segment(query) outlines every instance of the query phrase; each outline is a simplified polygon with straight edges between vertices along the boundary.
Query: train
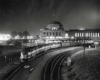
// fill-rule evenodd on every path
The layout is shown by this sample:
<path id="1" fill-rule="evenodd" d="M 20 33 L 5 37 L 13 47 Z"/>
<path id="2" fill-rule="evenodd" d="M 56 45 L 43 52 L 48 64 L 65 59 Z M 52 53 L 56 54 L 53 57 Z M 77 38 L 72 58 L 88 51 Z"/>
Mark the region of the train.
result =
<path id="1" fill-rule="evenodd" d="M 84 44 L 76 44 L 72 43 L 74 44 L 70 43 L 72 44 L 68 43 L 54 43 L 50 44 L 40 44 L 36 46 L 31 47 L 27 47 L 23 48 L 22 52 L 21 50 L 20 58 L 21 62 L 24 62 L 29 59 L 36 56 L 36 55 L 41 54 L 41 52 L 45 51 L 56 48 L 64 47 L 68 46 L 66 47 L 77 46 L 84 46 Z M 93 42 L 92 44 L 85 44 L 85 47 L 92 46 L 90 47 L 94 47 L 94 46 Z"/>
<path id="2" fill-rule="evenodd" d="M 61 47 L 61 43 L 56 43 L 58 44 L 44 44 L 31 47 L 27 47 L 23 48 L 22 52 L 21 50 L 20 58 L 21 62 L 25 62 L 26 61 L 32 57 L 34 57 L 40 53 L 44 51 L 46 51 L 52 49 Z"/>

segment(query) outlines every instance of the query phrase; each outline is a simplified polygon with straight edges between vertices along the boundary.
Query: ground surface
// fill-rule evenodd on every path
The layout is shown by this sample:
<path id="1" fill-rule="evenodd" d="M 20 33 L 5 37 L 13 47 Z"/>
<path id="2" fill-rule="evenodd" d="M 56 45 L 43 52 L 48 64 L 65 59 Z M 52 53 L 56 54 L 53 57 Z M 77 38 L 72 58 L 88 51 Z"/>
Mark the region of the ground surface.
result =
<path id="1" fill-rule="evenodd" d="M 38 63 L 33 72 L 29 75 L 28 80 L 34 80 L 32 79 L 37 80 L 41 80 L 42 72 L 43 69 L 47 61 L 53 56 L 62 52 L 64 52 L 70 50 L 70 51 L 77 48 L 73 47 L 71 48 L 66 49 L 62 49 L 55 51 L 51 52 L 43 56 L 41 61 Z"/>
<path id="2" fill-rule="evenodd" d="M 72 56 L 71 55 L 72 62 L 70 66 L 67 66 L 66 61 L 64 63 L 62 67 L 62 80 L 100 80 L 100 50 L 95 49 L 91 48 L 93 49 L 87 49 L 86 51 L 86 55 L 84 59 L 83 52 L 84 51 L 81 51 L 77 53 Z"/>
<path id="3" fill-rule="evenodd" d="M 20 48 L 15 46 L 0 46 L 0 51 L 1 49 L 2 53 L 0 53 L 0 76 L 1 76 L 7 71 L 13 67 L 17 65 L 18 64 L 14 64 L 14 63 L 19 61 L 20 59 L 20 51 L 22 50 L 20 46 Z"/>
<path id="4" fill-rule="evenodd" d="M 27 80 L 33 80 L 34 79 L 34 80 L 41 80 L 41 76 L 42 76 L 42 71 L 46 63 L 53 56 L 62 52 L 64 52 L 70 50 L 71 52 L 73 49 L 76 49 L 76 47 L 72 47 L 72 48 L 59 49 L 59 50 L 56 50 L 52 52 L 50 52 L 46 54 L 45 55 L 38 58 L 39 58 L 28 63 L 28 65 L 30 65 L 30 68 L 27 69 L 23 68 L 16 74 L 16 76 L 13 77 L 12 80 L 26 80 L 27 79 Z M 11 64 L 10 63 L 8 65 L 6 65 L 6 67 L 3 67 L 1 68 L 1 75 L 2 75 L 2 73 L 4 73 L 6 70 L 9 70 L 9 68 L 11 68 L 13 64 L 12 63 Z M 34 68 L 33 72 L 28 71 L 32 68 Z M 78 47 L 77 48 L 78 48 Z"/>
<path id="5" fill-rule="evenodd" d="M 1 50 L 0 55 L 0 57 L 8 55 L 12 55 L 14 53 L 19 52 L 23 49 L 21 47 L 11 46 L 0 46 L 0 52 Z"/>

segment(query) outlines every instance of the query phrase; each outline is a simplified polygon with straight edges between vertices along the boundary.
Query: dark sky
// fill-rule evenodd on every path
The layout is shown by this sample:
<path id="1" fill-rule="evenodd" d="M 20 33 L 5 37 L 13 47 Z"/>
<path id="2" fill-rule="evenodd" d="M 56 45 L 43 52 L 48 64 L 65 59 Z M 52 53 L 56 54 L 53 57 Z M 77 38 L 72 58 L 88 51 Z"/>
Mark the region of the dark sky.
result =
<path id="1" fill-rule="evenodd" d="M 18 31 L 24 31 L 26 30 L 31 33 L 30 34 L 34 35 L 39 34 L 40 27 L 41 28 L 45 28 L 49 22 L 53 21 L 53 9 L 54 11 L 54 20 L 60 21 L 63 25 L 65 29 L 79 28 L 83 27 L 84 28 L 99 28 L 100 22 L 100 0 L 0 0 L 0 33 L 10 33 L 10 32 L 15 30 Z"/>

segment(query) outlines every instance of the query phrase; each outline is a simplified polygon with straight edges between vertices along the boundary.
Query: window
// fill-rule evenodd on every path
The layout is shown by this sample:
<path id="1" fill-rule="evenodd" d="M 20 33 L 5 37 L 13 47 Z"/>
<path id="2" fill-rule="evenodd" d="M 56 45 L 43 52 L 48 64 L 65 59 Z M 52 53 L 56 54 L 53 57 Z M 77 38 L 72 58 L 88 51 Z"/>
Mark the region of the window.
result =
<path id="1" fill-rule="evenodd" d="M 88 37 L 90 37 L 90 33 L 88 33 Z"/>
<path id="2" fill-rule="evenodd" d="M 98 32 L 98 36 L 99 38 L 99 34 Z"/>
<path id="3" fill-rule="evenodd" d="M 48 33 L 47 31 L 47 35 L 48 37 Z"/>
<path id="4" fill-rule="evenodd" d="M 95 33 L 93 33 L 93 37 L 95 37 Z"/>
<path id="5" fill-rule="evenodd" d="M 66 37 L 68 38 L 68 36 L 69 38 L 68 33 L 66 33 L 65 36 Z"/>
<path id="6" fill-rule="evenodd" d="M 91 33 L 91 37 L 93 37 L 93 33 Z"/>
<path id="7" fill-rule="evenodd" d="M 57 27 L 53 27 L 52 30 L 57 30 Z"/>
<path id="8" fill-rule="evenodd" d="M 95 33 L 95 37 L 97 37 L 97 33 Z"/>
<path id="9" fill-rule="evenodd" d="M 59 36 L 61 36 L 61 32 L 59 32 Z"/>
<path id="10" fill-rule="evenodd" d="M 77 37 L 79 37 L 79 33 L 77 33 Z"/>
<path id="11" fill-rule="evenodd" d="M 50 35 L 51 37 L 51 33 L 50 31 Z"/>
<path id="12" fill-rule="evenodd" d="M 82 33 L 80 33 L 80 37 L 82 37 Z"/>
<path id="13" fill-rule="evenodd" d="M 88 33 L 86 33 L 86 37 L 88 37 Z"/>
<path id="14" fill-rule="evenodd" d="M 55 35 L 54 31 L 53 33 L 53 37 Z"/>
<path id="15" fill-rule="evenodd" d="M 83 34 L 82 32 L 82 36 L 83 38 Z"/>
<path id="16" fill-rule="evenodd" d="M 77 33 L 75 33 L 75 37 L 77 37 Z"/>

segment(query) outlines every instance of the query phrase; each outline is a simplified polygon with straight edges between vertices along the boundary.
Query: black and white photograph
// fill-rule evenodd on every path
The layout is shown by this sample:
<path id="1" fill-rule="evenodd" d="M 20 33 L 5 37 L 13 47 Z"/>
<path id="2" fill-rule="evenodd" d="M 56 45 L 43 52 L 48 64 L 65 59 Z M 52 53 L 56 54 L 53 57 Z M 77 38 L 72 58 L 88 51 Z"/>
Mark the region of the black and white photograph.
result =
<path id="1" fill-rule="evenodd" d="M 100 80 L 100 27 L 100 0 L 0 0 L 0 80 Z"/>

